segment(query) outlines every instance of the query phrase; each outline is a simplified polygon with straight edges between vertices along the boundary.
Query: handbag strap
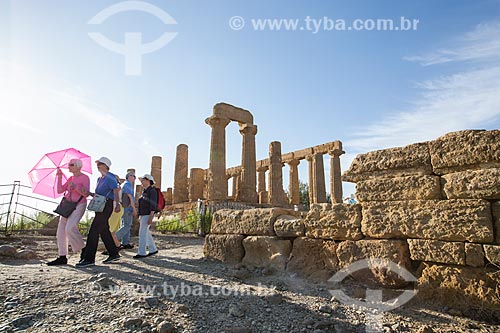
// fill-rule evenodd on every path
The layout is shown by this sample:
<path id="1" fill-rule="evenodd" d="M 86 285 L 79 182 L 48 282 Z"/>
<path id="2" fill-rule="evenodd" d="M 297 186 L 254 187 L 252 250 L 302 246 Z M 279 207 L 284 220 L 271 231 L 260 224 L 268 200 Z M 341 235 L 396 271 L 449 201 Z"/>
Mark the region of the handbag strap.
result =
<path id="1" fill-rule="evenodd" d="M 107 173 L 106 176 L 101 176 L 98 180 L 98 184 L 97 184 L 96 189 L 97 191 L 97 186 L 98 188 L 100 184 L 103 179 L 109 175 Z M 106 197 L 107 198 L 109 194 L 114 190 L 112 188 L 111 191 L 110 189 L 104 197 Z"/>
<path id="2" fill-rule="evenodd" d="M 68 187 L 67 185 L 64 197 L 66 197 L 66 193 L 69 194 L 69 199 L 71 199 L 71 193 L 70 195 L 71 191 L 67 189 L 69 188 Z M 76 202 L 77 204 L 80 203 L 80 202 L 84 197 L 82 194 L 79 199 Z M 73 176 L 72 176 L 68 179 L 67 184 L 73 179 Z"/>

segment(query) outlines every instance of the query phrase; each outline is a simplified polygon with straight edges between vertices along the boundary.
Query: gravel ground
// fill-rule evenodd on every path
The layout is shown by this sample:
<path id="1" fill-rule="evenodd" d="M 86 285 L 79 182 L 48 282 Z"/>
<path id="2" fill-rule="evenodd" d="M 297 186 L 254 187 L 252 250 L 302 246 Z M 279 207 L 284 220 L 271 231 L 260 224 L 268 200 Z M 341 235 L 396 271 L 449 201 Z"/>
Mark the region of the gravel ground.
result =
<path id="1" fill-rule="evenodd" d="M 265 270 L 249 270 L 208 261 L 203 258 L 203 239 L 182 235 L 156 235 L 159 255 L 140 260 L 133 259 L 134 249 L 123 251 L 120 261 L 110 264 L 101 264 L 106 256 L 98 255 L 95 267 L 76 269 L 77 256 L 71 256 L 67 266 L 49 267 L 44 263 L 56 257 L 55 237 L 29 236 L 21 238 L 0 238 L 0 244 L 9 244 L 21 249 L 35 250 L 38 259 L 26 260 L 8 260 L 0 257 L 0 304 L 4 305 L 0 318 L 0 332 L 156 332 L 160 333 L 175 332 L 315 332 L 366 332 L 364 309 L 343 305 L 331 297 L 327 285 L 309 282 L 290 275 L 273 275 Z M 499 332 L 498 325 L 470 319 L 453 310 L 424 307 L 413 301 L 403 307 L 384 314 L 377 322 L 379 332 Z M 365 288 L 348 280 L 342 287 L 352 295 L 364 295 Z"/>

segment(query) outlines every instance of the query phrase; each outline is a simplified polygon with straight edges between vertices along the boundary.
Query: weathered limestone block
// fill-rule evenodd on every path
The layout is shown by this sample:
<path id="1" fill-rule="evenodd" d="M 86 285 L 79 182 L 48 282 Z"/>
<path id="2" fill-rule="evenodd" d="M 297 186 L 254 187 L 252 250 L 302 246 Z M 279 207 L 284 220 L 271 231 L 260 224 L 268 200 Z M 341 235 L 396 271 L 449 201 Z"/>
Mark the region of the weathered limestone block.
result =
<path id="1" fill-rule="evenodd" d="M 311 208 L 305 220 L 306 236 L 312 238 L 330 239 L 339 240 L 358 240 L 364 237 L 361 232 L 361 209 L 360 205 L 342 204 L 317 204 L 311 205 Z"/>
<path id="2" fill-rule="evenodd" d="M 356 185 L 356 197 L 360 202 L 373 201 L 386 201 L 409 200 L 424 200 L 441 199 L 441 194 L 440 177 L 436 176 L 425 175 L 423 176 L 413 176 L 390 178 L 379 178 L 358 182 Z"/>
<path id="3" fill-rule="evenodd" d="M 468 266 L 477 267 L 481 267 L 485 265 L 485 259 L 484 261 L 485 256 L 482 244 L 466 243 L 465 242 L 465 247 L 466 265 Z"/>
<path id="4" fill-rule="evenodd" d="M 303 237 L 299 237 L 294 240 L 290 258 L 286 268 L 287 272 L 294 273 L 301 277 L 316 280 L 328 280 L 338 268 L 338 261 L 336 253 L 337 244 L 333 241 L 330 240 L 314 239 Z"/>
<path id="5" fill-rule="evenodd" d="M 274 228 L 275 232 L 278 237 L 299 237 L 303 236 L 305 231 L 303 219 L 290 215 L 281 215 L 277 217 L 277 218 L 274 224 Z"/>
<path id="6" fill-rule="evenodd" d="M 496 245 L 484 245 L 484 251 L 486 259 L 491 263 L 497 266 L 500 266 L 500 246 Z"/>
<path id="7" fill-rule="evenodd" d="M 248 267 L 268 268 L 272 271 L 281 271 L 285 270 L 286 264 L 292 248 L 292 242 L 289 240 L 282 240 L 275 237 L 265 236 L 248 236 L 243 241 L 243 246 L 245 250 L 245 254 L 243 258 L 242 263 Z"/>
<path id="8" fill-rule="evenodd" d="M 418 291 L 417 296 L 420 300 L 428 301 L 434 305 L 445 306 L 460 310 L 466 314 L 471 313 L 471 311 L 480 310 L 483 315 L 489 312 L 500 314 L 500 298 L 498 298 L 497 289 L 500 282 L 500 277 L 492 271 L 485 270 L 484 268 L 475 268 L 463 266 L 451 266 L 423 263 L 421 266 L 417 287 Z"/>
<path id="9" fill-rule="evenodd" d="M 430 155 L 434 173 L 441 175 L 464 170 L 500 167 L 500 130 L 484 131 L 486 130 L 466 130 L 446 134 L 429 143 Z"/>
<path id="10" fill-rule="evenodd" d="M 242 244 L 244 237 L 243 235 L 234 235 L 230 234 L 224 235 L 218 235 L 210 234 L 205 237 L 204 248 L 204 256 L 208 258 L 218 260 L 224 262 L 233 264 L 241 262 L 244 255 L 244 249 Z"/>
<path id="11" fill-rule="evenodd" d="M 262 235 L 275 236 L 274 224 L 278 216 L 283 215 L 296 215 L 296 213 L 292 210 L 277 208 L 256 208 L 258 209 L 239 210 L 225 209 L 219 210 L 214 213 L 211 229 L 211 233 L 218 234 L 233 234 L 256 235 Z"/>
<path id="12" fill-rule="evenodd" d="M 400 147 L 374 151 L 357 155 L 351 164 L 350 168 L 342 175 L 342 181 L 356 182 L 380 177 L 384 178 L 409 176 L 412 175 L 428 175 L 432 174 L 432 168 L 428 146 L 427 142 L 408 145 L 404 147 Z"/>
<path id="13" fill-rule="evenodd" d="M 10 245 L 0 245 L 0 257 L 14 257 L 16 254 L 17 250 L 14 246 Z"/>
<path id="14" fill-rule="evenodd" d="M 493 230 L 490 203 L 484 200 L 476 199 L 467 200 L 463 199 L 446 200 L 374 202 L 362 203 L 362 231 L 365 236 L 376 238 L 409 238 L 430 239 L 448 241 L 465 241 L 479 243 L 491 243 L 493 239 Z"/>
<path id="15" fill-rule="evenodd" d="M 451 264 L 460 265 L 465 265 L 466 263 L 465 246 L 463 242 L 447 242 L 434 240 L 412 239 L 407 240 L 409 246 L 410 256 L 412 260 Z"/>
<path id="16" fill-rule="evenodd" d="M 346 241 L 338 243 L 336 251 L 339 263 L 338 264 L 341 269 L 359 260 L 366 259 L 378 259 L 391 261 L 409 270 L 411 264 L 407 242 L 400 240 L 361 240 L 357 241 Z M 396 288 L 403 287 L 409 283 L 396 273 L 391 271 L 386 265 L 380 264 L 375 264 L 368 270 L 362 270 L 352 274 L 355 279 L 364 283 L 392 288 Z"/>
<path id="17" fill-rule="evenodd" d="M 470 170 L 443 175 L 441 179 L 443 191 L 448 199 L 456 198 L 471 199 L 481 199 L 496 200 L 500 199 L 500 168 L 493 168 L 489 169 Z"/>
<path id="18" fill-rule="evenodd" d="M 495 238 L 494 243 L 498 245 L 500 245 L 500 202 L 496 201 L 498 202 L 494 202 L 491 204 L 492 210 L 493 219 L 493 223 Z"/>

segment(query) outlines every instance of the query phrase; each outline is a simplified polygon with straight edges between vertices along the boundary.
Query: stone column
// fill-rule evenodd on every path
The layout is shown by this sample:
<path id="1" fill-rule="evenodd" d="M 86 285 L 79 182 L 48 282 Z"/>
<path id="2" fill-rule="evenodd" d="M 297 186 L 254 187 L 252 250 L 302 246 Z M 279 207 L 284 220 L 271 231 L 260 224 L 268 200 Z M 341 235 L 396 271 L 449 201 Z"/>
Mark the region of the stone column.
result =
<path id="1" fill-rule="evenodd" d="M 142 185 L 136 185 L 135 188 L 135 201 L 137 204 L 139 199 L 142 194 L 142 189 L 143 191 Z"/>
<path id="2" fill-rule="evenodd" d="M 341 169 L 340 156 L 345 153 L 342 149 L 337 149 L 329 151 L 330 159 L 330 190 L 332 203 L 342 203 L 343 189 L 342 191 Z"/>
<path id="3" fill-rule="evenodd" d="M 237 173 L 233 178 L 233 191 L 234 189 L 233 195 L 234 193 L 233 198 L 235 201 L 239 201 L 238 196 L 239 191 L 240 193 L 241 185 L 241 173 Z"/>
<path id="4" fill-rule="evenodd" d="M 268 171 L 269 167 L 267 166 L 262 166 L 258 168 L 257 167 L 258 177 L 258 193 L 263 192 L 267 190 L 266 183 L 266 172 Z"/>
<path id="5" fill-rule="evenodd" d="M 279 206 L 284 204 L 283 188 L 282 167 L 283 165 L 281 161 L 281 142 L 275 141 L 270 143 L 269 154 L 269 182 L 269 203 L 273 205 L 277 205 Z"/>
<path id="6" fill-rule="evenodd" d="M 211 116 L 204 121 L 212 128 L 211 138 L 210 157 L 208 177 L 208 200 L 227 200 L 227 195 L 226 162 L 226 156 L 225 127 L 229 124 L 230 120 L 229 119 L 216 116 Z"/>
<path id="7" fill-rule="evenodd" d="M 289 181 L 289 186 L 290 204 L 292 205 L 296 205 L 300 204 L 300 195 L 299 182 L 298 165 L 300 164 L 300 160 L 296 159 L 293 159 L 288 162 L 289 168 L 290 166 Z"/>
<path id="8" fill-rule="evenodd" d="M 259 203 L 262 204 L 268 204 L 269 202 L 269 196 L 268 191 L 262 191 L 258 193 L 259 199 Z"/>
<path id="9" fill-rule="evenodd" d="M 326 197 L 326 193 L 325 176 L 324 169 L 323 154 L 319 153 L 313 154 L 314 166 L 314 203 L 327 203 Z"/>
<path id="10" fill-rule="evenodd" d="M 173 193 L 172 188 L 169 187 L 165 193 L 165 204 L 168 205 L 172 205 L 173 201 Z"/>
<path id="11" fill-rule="evenodd" d="M 240 124 L 240 132 L 242 136 L 242 164 L 241 162 L 242 169 L 240 177 L 241 177 L 241 185 L 237 194 L 237 200 L 242 202 L 255 203 L 259 200 L 256 191 L 256 159 L 255 136 L 257 132 L 257 126 L 250 124 Z"/>
<path id="12" fill-rule="evenodd" d="M 187 202 L 189 198 L 188 197 L 188 146 L 184 144 L 177 145 L 174 175 L 173 201 L 174 204 L 185 202 Z"/>
<path id="13" fill-rule="evenodd" d="M 234 200 L 236 199 L 238 189 L 236 175 L 233 175 L 228 177 L 228 181 L 230 178 L 232 181 L 231 199 Z"/>
<path id="14" fill-rule="evenodd" d="M 204 169 L 198 168 L 191 168 L 190 170 L 189 185 L 189 201 L 193 202 L 198 200 L 199 199 L 203 199 L 204 176 L 205 172 Z"/>
<path id="15" fill-rule="evenodd" d="M 160 156 L 154 156 L 152 157 L 151 166 L 151 170 L 150 174 L 152 175 L 155 180 L 155 187 L 161 189 L 162 177 L 162 157 Z"/>
<path id="16" fill-rule="evenodd" d="M 315 182 L 314 177 L 314 160 L 313 155 L 310 155 L 305 158 L 308 162 L 308 181 L 309 199 L 309 203 L 311 204 L 315 203 L 315 190 L 314 186 Z"/>

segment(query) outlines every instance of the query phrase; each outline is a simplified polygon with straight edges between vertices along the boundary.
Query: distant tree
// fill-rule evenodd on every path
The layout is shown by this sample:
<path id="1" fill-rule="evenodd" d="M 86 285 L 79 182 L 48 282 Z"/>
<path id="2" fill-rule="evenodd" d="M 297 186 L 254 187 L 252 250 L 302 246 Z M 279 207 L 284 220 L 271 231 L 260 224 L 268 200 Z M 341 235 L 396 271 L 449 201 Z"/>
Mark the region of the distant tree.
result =
<path id="1" fill-rule="evenodd" d="M 304 182 L 299 181 L 299 186 L 300 200 L 300 204 L 305 206 L 309 206 L 310 205 L 309 198 L 309 187 L 307 183 L 302 183 Z"/>
<path id="2" fill-rule="evenodd" d="M 327 203 L 331 203 L 330 204 L 332 203 L 331 197 L 331 194 L 330 193 L 326 193 L 326 199 Z"/>

